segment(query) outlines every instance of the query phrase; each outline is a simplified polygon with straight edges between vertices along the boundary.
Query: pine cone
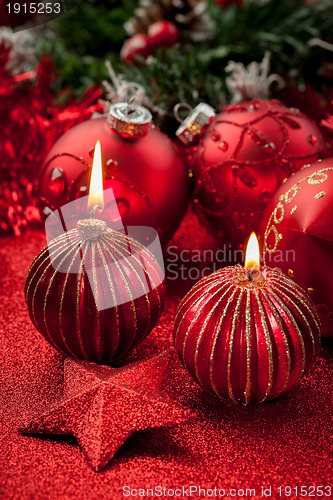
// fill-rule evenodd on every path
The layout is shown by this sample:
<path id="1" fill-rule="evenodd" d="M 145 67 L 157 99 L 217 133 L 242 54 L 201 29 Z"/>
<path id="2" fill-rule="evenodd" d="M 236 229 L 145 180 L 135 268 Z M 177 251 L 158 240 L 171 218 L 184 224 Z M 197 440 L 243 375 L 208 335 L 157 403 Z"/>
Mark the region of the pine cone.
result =
<path id="1" fill-rule="evenodd" d="M 125 25 L 126 32 L 131 36 L 137 33 L 147 33 L 148 27 L 157 21 L 164 20 L 174 23 L 178 29 L 181 38 L 193 41 L 203 41 L 211 38 L 214 25 L 206 10 L 207 4 L 206 0 L 140 0 L 139 7 L 135 10 L 134 17 L 129 20 Z"/>

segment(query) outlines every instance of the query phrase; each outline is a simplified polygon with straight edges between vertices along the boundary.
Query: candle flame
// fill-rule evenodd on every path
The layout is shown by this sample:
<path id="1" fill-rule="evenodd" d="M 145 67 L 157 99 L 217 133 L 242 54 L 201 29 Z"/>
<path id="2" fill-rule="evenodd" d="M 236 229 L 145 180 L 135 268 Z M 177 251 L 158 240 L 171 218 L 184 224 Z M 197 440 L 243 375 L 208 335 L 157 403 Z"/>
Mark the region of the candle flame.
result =
<path id="1" fill-rule="evenodd" d="M 245 260 L 245 267 L 250 267 L 248 268 L 256 267 L 260 268 L 260 256 L 258 240 L 255 233 L 253 232 L 252 232 L 249 239 L 247 246 Z"/>
<path id="2" fill-rule="evenodd" d="M 88 205 L 88 209 L 90 210 L 97 205 L 100 210 L 103 210 L 104 206 L 103 191 L 103 186 L 102 163 L 101 148 L 100 141 L 97 141 L 95 147 L 93 161 L 89 192 Z"/>

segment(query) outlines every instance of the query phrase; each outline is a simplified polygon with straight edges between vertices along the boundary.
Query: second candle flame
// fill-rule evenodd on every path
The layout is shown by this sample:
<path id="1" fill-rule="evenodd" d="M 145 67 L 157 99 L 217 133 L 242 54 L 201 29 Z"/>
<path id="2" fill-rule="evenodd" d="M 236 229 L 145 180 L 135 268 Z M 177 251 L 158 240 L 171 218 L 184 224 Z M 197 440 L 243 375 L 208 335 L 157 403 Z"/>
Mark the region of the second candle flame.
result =
<path id="1" fill-rule="evenodd" d="M 91 210 L 97 205 L 99 210 L 103 210 L 104 206 L 103 191 L 103 183 L 102 164 L 102 160 L 100 140 L 99 142 L 98 140 L 95 146 L 91 177 L 90 184 L 88 203 L 88 209 Z"/>
<path id="2" fill-rule="evenodd" d="M 247 268 L 260 267 L 260 256 L 258 240 L 255 233 L 253 232 L 252 232 L 249 239 L 247 246 L 245 260 L 245 267 Z"/>

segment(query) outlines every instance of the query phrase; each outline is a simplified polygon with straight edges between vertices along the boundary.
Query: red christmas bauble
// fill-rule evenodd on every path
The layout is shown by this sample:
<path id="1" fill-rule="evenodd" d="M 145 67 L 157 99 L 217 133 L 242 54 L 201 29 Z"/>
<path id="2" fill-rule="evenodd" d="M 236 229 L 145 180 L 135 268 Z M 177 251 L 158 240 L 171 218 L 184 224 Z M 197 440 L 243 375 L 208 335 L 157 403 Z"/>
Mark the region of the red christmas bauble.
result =
<path id="1" fill-rule="evenodd" d="M 148 31 L 148 36 L 152 44 L 155 48 L 162 47 L 171 47 L 177 43 L 179 38 L 179 33 L 177 28 L 172 22 L 166 21 L 158 21 L 149 26 Z"/>
<path id="2" fill-rule="evenodd" d="M 35 258 L 28 272 L 25 284 L 25 297 L 31 319 L 36 327 L 48 341 L 63 354 L 95 362 L 108 362 L 122 357 L 139 343 L 152 329 L 161 315 L 164 306 L 165 296 L 164 276 L 158 262 L 150 251 L 136 240 L 120 232 L 107 228 L 103 221 L 95 221 L 96 225 L 91 226 L 90 220 L 78 221 L 78 227 L 54 239 Z"/>
<path id="3" fill-rule="evenodd" d="M 145 58 L 152 53 L 152 46 L 150 38 L 146 35 L 142 33 L 138 33 L 126 40 L 122 48 L 120 53 L 120 57 L 123 63 L 127 64 L 131 64 L 137 62 L 137 55 Z"/>
<path id="4" fill-rule="evenodd" d="M 295 109 L 288 108 L 277 100 L 255 100 L 236 105 L 227 106 L 215 118 L 211 126 L 201 139 L 194 159 L 193 170 L 196 181 L 196 189 L 194 205 L 202 221 L 208 224 L 217 236 L 222 236 L 225 241 L 235 244 L 243 244 L 253 230 L 258 230 L 260 219 L 269 200 L 282 181 L 305 164 L 316 160 L 326 153 L 326 147 L 322 136 L 316 125 L 304 115 Z"/>
<path id="5" fill-rule="evenodd" d="M 262 223 L 261 235 L 264 261 L 268 265 L 277 267 L 303 287 L 308 290 L 315 304 L 322 323 L 322 335 L 333 337 L 333 284 L 332 280 L 333 268 L 332 258 L 333 250 L 333 158 L 307 166 L 292 176 L 278 189 L 265 212 Z"/>
<path id="6" fill-rule="evenodd" d="M 177 311 L 174 327 L 174 340 L 177 353 L 181 362 L 193 378 L 209 391 L 222 397 L 246 404 L 253 402 L 260 402 L 277 397 L 293 388 L 307 371 L 317 355 L 320 345 L 320 323 L 313 304 L 304 290 L 279 272 L 270 268 L 261 268 L 257 282 L 249 281 L 245 270 L 240 265 L 222 269 L 199 281 L 183 299 Z"/>
<path id="7" fill-rule="evenodd" d="M 148 122 L 141 125 L 134 122 L 125 122 L 112 116 L 113 121 L 100 118 L 89 120 L 72 128 L 57 141 L 47 156 L 40 175 L 38 195 L 42 214 L 46 216 L 63 205 L 80 197 L 88 195 L 94 146 L 97 140 L 101 141 L 104 181 L 104 190 L 112 188 L 119 212 L 115 216 L 111 206 L 106 206 L 100 216 L 110 225 L 114 217 L 120 215 L 125 226 L 148 226 L 157 229 L 162 243 L 166 244 L 177 228 L 187 207 L 188 191 L 188 180 L 186 170 L 171 141 L 156 127 Z M 117 103 L 115 115 L 123 105 L 128 106 L 124 103 Z M 150 113 L 142 107 L 137 107 L 144 110 L 151 117 Z"/>

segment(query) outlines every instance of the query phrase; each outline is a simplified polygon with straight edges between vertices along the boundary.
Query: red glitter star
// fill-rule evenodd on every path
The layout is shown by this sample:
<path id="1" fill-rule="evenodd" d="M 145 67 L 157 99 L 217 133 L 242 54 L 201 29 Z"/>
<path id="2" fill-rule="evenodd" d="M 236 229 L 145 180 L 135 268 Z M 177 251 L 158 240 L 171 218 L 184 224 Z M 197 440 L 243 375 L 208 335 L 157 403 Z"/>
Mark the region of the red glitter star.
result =
<path id="1" fill-rule="evenodd" d="M 93 470 L 98 471 L 103 469 L 121 446 L 134 431 L 163 426 L 179 424 L 193 415 L 191 411 L 168 397 L 162 389 L 168 376 L 168 364 L 173 361 L 172 350 L 169 349 L 149 359 L 118 369 L 67 358 L 64 364 L 64 396 L 52 406 L 32 419 L 29 423 L 20 429 L 22 433 L 31 434 L 40 433 L 74 435 Z"/>

